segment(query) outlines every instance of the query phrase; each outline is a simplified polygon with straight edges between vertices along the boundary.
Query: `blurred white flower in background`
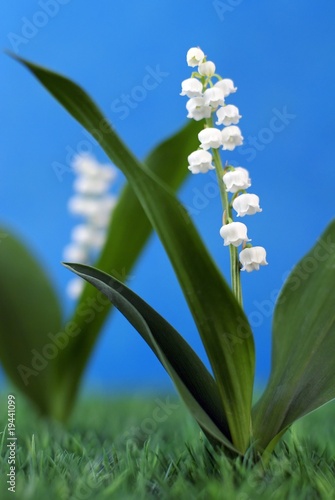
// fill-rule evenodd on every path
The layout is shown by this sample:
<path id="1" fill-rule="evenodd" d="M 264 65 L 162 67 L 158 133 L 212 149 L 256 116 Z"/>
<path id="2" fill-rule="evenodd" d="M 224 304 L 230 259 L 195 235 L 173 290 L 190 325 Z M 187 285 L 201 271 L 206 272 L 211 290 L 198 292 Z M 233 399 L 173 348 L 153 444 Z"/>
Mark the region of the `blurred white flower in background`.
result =
<path id="1" fill-rule="evenodd" d="M 71 242 L 65 248 L 63 254 L 64 260 L 68 262 L 76 262 L 90 264 L 94 262 L 105 241 L 108 226 L 114 206 L 117 198 L 110 193 L 110 189 L 117 175 L 117 169 L 111 164 L 100 164 L 92 155 L 86 154 L 76 156 L 71 165 L 76 176 L 74 183 L 74 194 L 69 201 L 68 207 L 71 214 L 81 217 L 82 221 L 73 228 L 71 235 Z M 67 287 L 67 294 L 70 298 L 77 299 L 83 289 L 84 281 L 80 278 L 73 278 L 69 283 Z"/>

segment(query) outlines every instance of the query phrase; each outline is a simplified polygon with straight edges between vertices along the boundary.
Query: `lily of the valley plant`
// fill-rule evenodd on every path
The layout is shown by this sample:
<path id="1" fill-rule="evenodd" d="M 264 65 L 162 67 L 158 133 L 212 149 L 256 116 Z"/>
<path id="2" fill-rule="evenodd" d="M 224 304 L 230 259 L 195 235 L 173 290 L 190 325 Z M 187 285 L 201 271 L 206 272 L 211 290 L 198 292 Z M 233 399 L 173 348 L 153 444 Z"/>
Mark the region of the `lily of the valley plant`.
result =
<path id="1" fill-rule="evenodd" d="M 0 342 L 2 363 L 12 381 L 32 400 L 42 413 L 64 421 L 70 413 L 86 363 L 112 304 L 122 312 L 147 343 L 171 377 L 179 394 L 211 443 L 233 455 L 245 455 L 251 448 L 255 457 L 268 456 L 282 435 L 294 421 L 329 401 L 335 397 L 335 372 L 333 358 L 335 331 L 334 283 L 335 279 L 335 222 L 331 223 L 315 246 L 294 269 L 285 284 L 277 301 L 273 322 L 272 371 L 268 385 L 256 405 L 252 406 L 255 360 L 253 334 L 243 309 L 240 272 L 257 271 L 267 263 L 264 242 L 254 242 L 249 236 L 245 221 L 261 212 L 259 196 L 253 192 L 250 175 L 243 165 L 235 167 L 225 162 L 225 150 L 232 151 L 244 142 L 239 125 L 241 115 L 233 100 L 236 88 L 232 80 L 217 74 L 214 62 L 208 60 L 199 47 L 189 49 L 186 60 L 192 72 L 182 83 L 181 95 L 187 97 L 186 109 L 189 123 L 174 136 L 160 144 L 143 163 L 127 148 L 90 97 L 79 86 L 62 76 L 18 58 L 65 108 L 99 143 L 112 162 L 124 173 L 128 182 L 114 208 L 107 232 L 102 238 L 98 221 L 105 220 L 113 202 L 95 212 L 87 224 L 76 229 L 73 236 L 75 247 L 67 251 L 72 255 L 81 255 L 88 262 L 88 245 L 103 246 L 95 268 L 83 263 L 64 265 L 87 281 L 71 319 L 64 323 L 54 290 L 37 262 L 15 238 L 10 236 L 1 244 L 1 299 Z M 150 306 L 123 284 L 153 228 L 157 232 L 172 264 L 204 345 L 211 368 L 210 372 L 179 333 Z M 222 203 L 222 224 L 213 229 L 230 252 L 231 274 L 229 286 L 210 256 L 189 215 L 174 194 L 187 174 L 205 174 L 210 170 L 215 170 Z M 107 171 L 90 185 L 88 178 L 95 175 L 90 166 L 77 164 L 85 178 L 76 184 L 80 196 L 105 192 L 111 176 Z M 71 205 L 87 217 L 87 204 L 77 200 Z M 152 283 L 159 290 L 160 283 Z"/>

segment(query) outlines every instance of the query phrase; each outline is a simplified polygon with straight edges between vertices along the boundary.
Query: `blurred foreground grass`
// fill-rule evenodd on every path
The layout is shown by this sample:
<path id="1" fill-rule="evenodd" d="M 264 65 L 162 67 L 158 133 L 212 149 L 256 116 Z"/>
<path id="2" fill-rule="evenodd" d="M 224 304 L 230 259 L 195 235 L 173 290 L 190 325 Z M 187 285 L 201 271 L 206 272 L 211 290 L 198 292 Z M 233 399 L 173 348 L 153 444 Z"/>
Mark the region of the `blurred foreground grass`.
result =
<path id="1" fill-rule="evenodd" d="M 254 469 L 248 461 L 232 461 L 214 452 L 207 444 L 198 428 L 181 403 L 173 396 L 129 396 L 121 398 L 91 396 L 81 399 L 66 429 L 53 422 L 42 421 L 24 400 L 17 395 L 16 402 L 16 494 L 7 491 L 8 458 L 7 437 L 7 393 L 1 396 L 0 433 L 0 495 L 1 499 L 13 498 L 38 500 L 101 499 L 201 499 L 249 500 L 254 499 L 335 499 L 335 404 L 331 403 L 298 422 L 285 436 L 266 468 L 259 464 Z"/>

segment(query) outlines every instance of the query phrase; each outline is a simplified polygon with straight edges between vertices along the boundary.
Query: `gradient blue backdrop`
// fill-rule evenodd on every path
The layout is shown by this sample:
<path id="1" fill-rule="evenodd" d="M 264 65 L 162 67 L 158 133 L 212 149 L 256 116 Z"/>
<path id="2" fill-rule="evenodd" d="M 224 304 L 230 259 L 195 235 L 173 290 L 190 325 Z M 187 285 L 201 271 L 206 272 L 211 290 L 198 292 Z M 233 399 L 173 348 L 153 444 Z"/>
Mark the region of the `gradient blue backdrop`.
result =
<path id="1" fill-rule="evenodd" d="M 252 242 L 267 247 L 269 266 L 258 273 L 243 275 L 244 303 L 256 336 L 257 356 L 257 378 L 260 383 L 268 377 L 270 362 L 270 335 L 273 300 L 287 273 L 297 261 L 312 245 L 334 215 L 334 121 L 335 3 L 331 0 L 318 3 L 304 0 L 256 1 L 163 1 L 91 2 L 84 0 L 55 0 L 50 2 L 27 1 L 3 7 L 0 18 L 1 46 L 29 59 L 63 73 L 81 84 L 98 102 L 123 138 L 139 157 L 143 157 L 157 142 L 173 132 L 185 122 L 185 99 L 179 96 L 181 81 L 191 75 L 184 58 L 189 47 L 199 45 L 217 65 L 219 73 L 234 80 L 239 89 L 228 102 L 236 104 L 244 117 L 240 123 L 246 145 L 225 157 L 251 170 L 254 192 L 260 195 L 263 212 L 247 221 Z M 66 165 L 68 152 L 87 148 L 101 160 L 107 159 L 80 127 L 21 66 L 3 54 L 0 58 L 1 75 L 0 92 L 2 131 L 0 137 L 0 217 L 2 223 L 14 229 L 37 254 L 49 272 L 67 311 L 71 309 L 64 292 L 70 274 L 60 266 L 63 248 L 68 242 L 71 229 L 77 221 L 69 216 L 66 206 L 72 191 L 73 174 L 67 173 L 59 180 L 54 169 L 55 161 Z M 115 313 L 112 320 L 102 334 L 86 373 L 85 386 L 119 389 L 170 387 L 168 377 L 145 344 L 120 315 Z M 203 354 L 197 333 L 168 261 L 157 238 L 153 236 L 131 277 L 129 285 L 161 313 Z M 227 252 L 218 233 L 221 215 L 219 197 L 199 199 L 210 177 L 191 175 L 179 194 L 187 205 L 199 209 L 194 219 L 208 246 L 224 271 L 227 267 Z M 165 74 L 158 86 L 124 116 L 114 101 L 141 84 L 149 66 L 154 69 L 158 65 Z M 279 132 L 274 116 L 286 109 L 289 116 Z"/>

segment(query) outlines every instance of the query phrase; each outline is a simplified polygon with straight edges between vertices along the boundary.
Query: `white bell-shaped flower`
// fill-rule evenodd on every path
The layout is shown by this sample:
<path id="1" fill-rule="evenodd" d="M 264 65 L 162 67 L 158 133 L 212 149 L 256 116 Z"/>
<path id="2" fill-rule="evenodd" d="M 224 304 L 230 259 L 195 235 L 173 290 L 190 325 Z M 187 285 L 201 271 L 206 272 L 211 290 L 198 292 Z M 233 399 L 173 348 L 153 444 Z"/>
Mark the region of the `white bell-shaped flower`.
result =
<path id="1" fill-rule="evenodd" d="M 77 215 L 81 215 L 85 217 L 90 217 L 95 212 L 96 208 L 96 203 L 95 199 L 79 195 L 71 198 L 68 203 L 68 208 L 70 212 Z"/>
<path id="2" fill-rule="evenodd" d="M 266 256 L 266 252 L 264 248 L 259 246 L 254 246 L 256 247 L 246 248 L 240 252 L 239 256 L 242 266 L 241 270 L 244 271 L 250 272 L 254 270 L 259 270 L 260 265 L 267 265 Z"/>
<path id="3" fill-rule="evenodd" d="M 116 168 L 112 165 L 99 163 L 94 157 L 88 154 L 74 156 L 71 165 L 74 171 L 77 175 L 74 182 L 74 187 L 75 195 L 70 198 L 68 206 L 71 213 L 83 217 L 84 221 L 73 229 L 71 236 L 71 243 L 64 249 L 64 257 L 66 261 L 90 263 L 91 260 L 96 258 L 97 253 L 103 245 L 106 238 L 106 230 L 111 216 L 112 210 L 116 202 L 116 198 L 108 193 L 111 182 L 116 176 Z M 72 298 L 77 296 L 76 285 L 74 281 L 69 287 L 68 292 Z"/>
<path id="4" fill-rule="evenodd" d="M 100 166 L 99 173 L 99 178 L 100 178 L 111 183 L 117 176 L 117 169 L 112 165 L 107 165 L 105 166 Z"/>
<path id="5" fill-rule="evenodd" d="M 105 241 L 105 231 L 97 228 L 92 225 L 82 224 L 78 224 L 80 225 L 75 226 L 72 232 L 72 239 L 75 243 L 95 249 L 100 249 Z"/>
<path id="6" fill-rule="evenodd" d="M 237 167 L 232 171 L 226 172 L 223 176 L 223 180 L 225 184 L 227 191 L 231 193 L 236 193 L 237 191 L 246 189 L 251 186 L 251 181 L 249 177 L 249 172 L 245 169 L 241 167 Z"/>
<path id="7" fill-rule="evenodd" d="M 218 148 L 222 145 L 221 138 L 221 131 L 216 128 L 214 128 L 208 127 L 210 128 L 206 128 L 199 132 L 198 136 L 199 142 L 200 140 L 201 145 L 200 147 L 205 150 L 207 150 L 210 148 Z"/>
<path id="8" fill-rule="evenodd" d="M 198 71 L 202 76 L 211 77 L 215 74 L 216 67 L 213 61 L 206 61 L 206 62 L 200 63 L 198 67 Z"/>
<path id="9" fill-rule="evenodd" d="M 205 104 L 205 101 L 203 97 L 196 97 L 189 99 L 189 100 L 186 104 L 186 108 L 188 112 L 187 117 L 188 118 L 192 118 L 197 121 L 210 117 L 212 112 L 212 108 L 209 106 Z"/>
<path id="10" fill-rule="evenodd" d="M 202 83 L 196 78 L 188 78 L 182 82 L 182 92 L 179 94 L 183 96 L 185 95 L 190 98 L 195 97 L 201 97 L 202 95 L 202 89 L 203 91 Z"/>
<path id="11" fill-rule="evenodd" d="M 223 107 L 220 107 L 216 112 L 216 113 L 218 120 L 216 123 L 218 125 L 223 125 L 227 126 L 238 123 L 241 117 L 239 113 L 239 109 L 235 106 L 230 104 Z"/>
<path id="12" fill-rule="evenodd" d="M 204 95 L 205 104 L 210 106 L 214 109 L 218 109 L 218 106 L 223 106 L 224 104 L 224 98 L 223 91 L 219 88 L 212 87 L 205 90 Z"/>
<path id="13" fill-rule="evenodd" d="M 95 227 L 100 228 L 107 227 L 108 224 L 111 217 L 112 211 L 116 204 L 117 198 L 111 195 L 106 195 L 99 200 L 96 200 L 95 209 L 91 214 L 90 221 Z"/>
<path id="14" fill-rule="evenodd" d="M 237 87 L 235 87 L 233 81 L 230 79 L 223 79 L 216 82 L 215 87 L 217 87 L 223 90 L 224 96 L 225 97 L 226 97 L 232 93 L 235 93 L 237 89 Z"/>
<path id="15" fill-rule="evenodd" d="M 88 180 L 94 181 L 99 179 L 104 180 L 110 182 L 116 178 L 117 172 L 116 168 L 112 165 L 108 164 L 100 164 L 94 157 L 87 153 L 85 154 L 79 154 L 74 157 L 71 163 L 71 166 L 75 172 L 75 173 Z"/>
<path id="16" fill-rule="evenodd" d="M 104 179 L 103 177 L 97 176 L 96 178 L 92 177 L 84 176 L 80 176 L 75 180 L 74 185 L 74 190 L 79 193 L 86 195 L 100 195 L 106 192 L 109 188 L 110 184 L 109 180 Z"/>
<path id="17" fill-rule="evenodd" d="M 233 207 L 236 211 L 238 216 L 242 217 L 246 215 L 252 215 L 257 212 L 261 212 L 262 210 L 259 205 L 259 198 L 256 194 L 243 193 L 235 198 L 233 202 Z"/>
<path id="18" fill-rule="evenodd" d="M 71 237 L 73 241 L 79 244 L 86 246 L 90 245 L 91 242 L 94 236 L 94 229 L 93 227 L 86 224 L 79 224 L 74 227 L 71 233 Z"/>
<path id="19" fill-rule="evenodd" d="M 212 155 L 207 151 L 202 150 L 198 150 L 188 155 L 188 160 L 189 164 L 188 169 L 194 174 L 202 173 L 206 173 L 210 170 L 216 169 L 215 168 L 212 163 Z"/>
<path id="20" fill-rule="evenodd" d="M 91 176 L 96 174 L 98 167 L 97 162 L 94 157 L 88 154 L 78 154 L 73 157 L 71 164 L 72 169 L 78 174 L 85 176 Z"/>
<path id="21" fill-rule="evenodd" d="M 237 247 L 242 244 L 242 242 L 250 241 L 247 235 L 247 228 L 245 224 L 238 222 L 232 222 L 221 227 L 220 232 L 221 237 L 224 239 L 224 246 L 231 244 Z"/>
<path id="22" fill-rule="evenodd" d="M 188 66 L 193 67 L 194 67 L 201 63 L 205 57 L 205 55 L 203 51 L 198 47 L 193 47 L 188 50 L 186 58 Z"/>
<path id="23" fill-rule="evenodd" d="M 74 300 L 78 299 L 84 287 L 85 282 L 82 278 L 78 277 L 75 277 L 69 281 L 66 288 L 66 292 L 69 297 Z"/>
<path id="24" fill-rule="evenodd" d="M 69 243 L 65 248 L 63 252 L 63 259 L 68 262 L 80 262 L 82 263 L 87 261 L 88 255 L 87 248 L 84 246 L 77 243 Z"/>
<path id="25" fill-rule="evenodd" d="M 234 125 L 233 125 L 225 128 L 221 131 L 223 149 L 231 151 L 235 149 L 235 147 L 241 145 L 243 142 L 243 138 L 240 128 Z"/>

